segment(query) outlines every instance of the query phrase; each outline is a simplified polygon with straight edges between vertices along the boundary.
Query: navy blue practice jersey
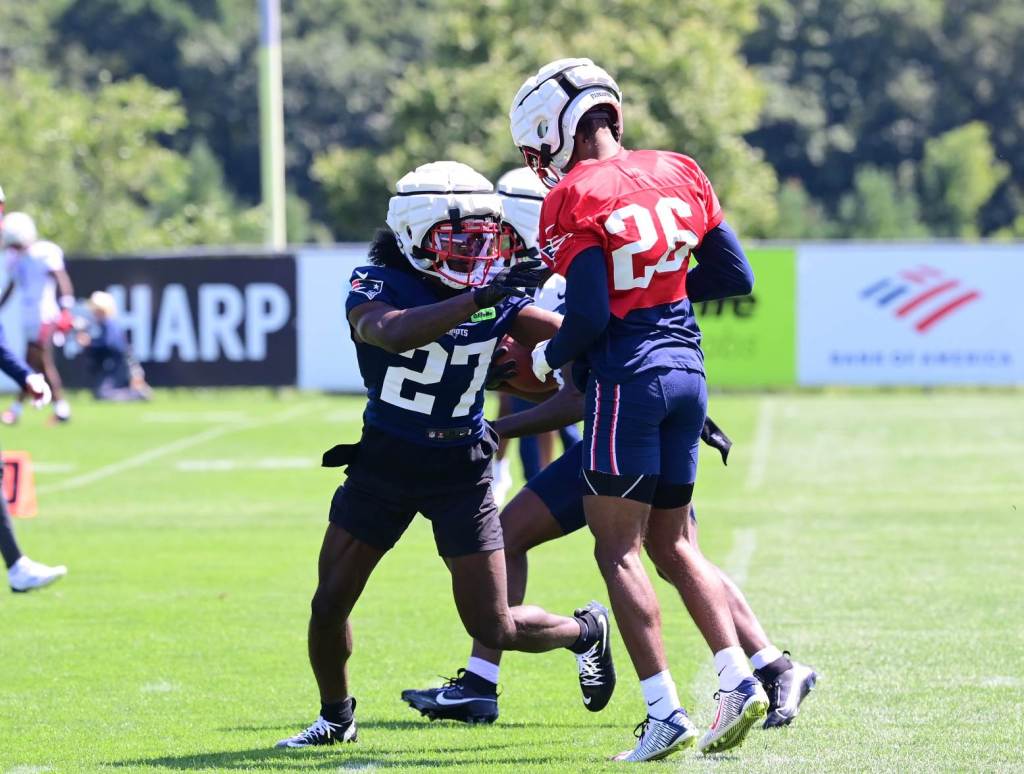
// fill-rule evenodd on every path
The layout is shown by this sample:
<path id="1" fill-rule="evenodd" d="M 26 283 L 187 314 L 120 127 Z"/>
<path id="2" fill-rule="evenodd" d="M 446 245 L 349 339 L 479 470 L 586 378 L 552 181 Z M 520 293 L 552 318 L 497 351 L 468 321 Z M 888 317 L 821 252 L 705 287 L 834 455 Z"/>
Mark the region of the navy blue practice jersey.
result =
<path id="1" fill-rule="evenodd" d="M 354 340 L 360 370 L 367 392 L 368 401 L 363 422 L 408 440 L 431 445 L 460 445 L 475 442 L 483 436 L 484 382 L 493 351 L 522 308 L 532 302 L 528 299 L 508 298 L 495 307 L 480 310 L 468 321 L 454 328 L 439 339 L 424 346 L 395 355 L 375 346 Z M 428 305 L 442 300 L 425 279 L 401 270 L 364 265 L 353 272 L 346 302 L 346 315 L 363 303 L 378 301 L 399 309 Z"/>

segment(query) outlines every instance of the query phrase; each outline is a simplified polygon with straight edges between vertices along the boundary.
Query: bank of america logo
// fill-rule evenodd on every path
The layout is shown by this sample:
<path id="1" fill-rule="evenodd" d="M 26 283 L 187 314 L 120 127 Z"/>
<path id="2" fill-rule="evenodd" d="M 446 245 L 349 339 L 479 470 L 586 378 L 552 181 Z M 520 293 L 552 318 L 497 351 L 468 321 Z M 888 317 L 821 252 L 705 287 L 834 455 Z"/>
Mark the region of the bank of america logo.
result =
<path id="1" fill-rule="evenodd" d="M 967 286 L 959 280 L 946 277 L 940 270 L 931 266 L 921 265 L 911 269 L 904 270 L 894 277 L 888 277 L 872 284 L 861 291 L 861 297 L 892 313 L 895 318 L 908 320 L 919 334 L 925 334 L 938 323 L 981 298 L 981 293 Z"/>

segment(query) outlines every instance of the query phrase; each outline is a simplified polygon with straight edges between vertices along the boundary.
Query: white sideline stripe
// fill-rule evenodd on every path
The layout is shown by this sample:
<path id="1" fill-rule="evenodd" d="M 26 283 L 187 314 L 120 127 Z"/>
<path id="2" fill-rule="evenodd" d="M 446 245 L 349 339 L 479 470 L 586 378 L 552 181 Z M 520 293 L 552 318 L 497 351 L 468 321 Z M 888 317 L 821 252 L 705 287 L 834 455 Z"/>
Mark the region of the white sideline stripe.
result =
<path id="1" fill-rule="evenodd" d="M 740 589 L 745 585 L 757 544 L 756 530 L 752 528 L 735 529 L 732 549 L 721 567 Z M 717 680 L 713 660 L 709 655 L 698 669 L 691 686 L 691 692 L 695 702 L 695 708 L 699 707 L 713 695 L 717 687 Z"/>
<path id="2" fill-rule="evenodd" d="M 143 465 L 154 460 L 208 441 L 228 433 L 270 425 L 285 421 L 315 408 L 319 408 L 322 404 L 308 404 L 298 406 L 275 417 L 264 420 L 233 424 L 212 428 L 198 434 L 179 439 L 75 477 L 37 488 L 38 494 L 44 494 L 78 488 Z"/>
<path id="3" fill-rule="evenodd" d="M 61 463 L 39 462 L 33 462 L 33 469 L 35 473 L 66 473 L 77 469 L 78 465 L 75 463 Z"/>
<path id="4" fill-rule="evenodd" d="M 175 464 L 177 470 L 187 472 L 219 472 L 246 469 L 278 470 L 283 469 L 302 469 L 314 467 L 316 463 L 313 459 L 302 457 L 286 458 L 232 459 L 183 460 Z"/>
<path id="5" fill-rule="evenodd" d="M 764 481 L 767 463 L 770 456 L 774 430 L 774 419 L 776 411 L 776 402 L 771 398 L 763 398 L 760 404 L 751 461 L 746 482 L 746 489 L 755 489 L 760 487 Z"/>
<path id="6" fill-rule="evenodd" d="M 239 411 L 210 411 L 206 412 L 168 411 L 153 411 L 145 413 L 142 417 L 142 421 L 148 423 L 179 423 L 192 424 L 241 422 L 248 421 L 252 418 L 247 413 Z"/>

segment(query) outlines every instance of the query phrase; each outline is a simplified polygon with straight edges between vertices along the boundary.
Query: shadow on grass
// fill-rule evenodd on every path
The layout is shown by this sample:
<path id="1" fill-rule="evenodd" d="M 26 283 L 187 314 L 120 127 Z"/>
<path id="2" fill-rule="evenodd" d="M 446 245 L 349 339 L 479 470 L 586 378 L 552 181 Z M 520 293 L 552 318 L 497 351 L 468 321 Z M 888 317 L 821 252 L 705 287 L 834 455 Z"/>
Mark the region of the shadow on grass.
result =
<path id="1" fill-rule="evenodd" d="M 346 745 L 314 750 L 291 750 L 260 748 L 244 750 L 112 761 L 105 764 L 115 768 L 143 766 L 176 770 L 251 770 L 255 768 L 272 768 L 276 762 L 291 769 L 326 770 L 336 771 L 351 768 L 367 768 L 420 767 L 428 769 L 447 768 L 472 768 L 477 770 L 488 762 L 523 765 L 550 762 L 550 757 L 506 757 L 502 754 L 497 761 L 487 761 L 494 752 L 510 748 L 522 749 L 520 744 L 495 744 L 476 747 L 442 748 L 437 750 L 437 756 L 425 757 L 426 750 L 420 752 L 421 757 L 405 757 L 398 754 L 367 755 Z M 451 760 L 452 752 L 483 754 L 468 760 Z"/>
<path id="2" fill-rule="evenodd" d="M 501 721 L 493 726 L 464 724 L 454 721 L 430 721 L 423 719 L 408 719 L 410 720 L 366 721 L 357 721 L 360 732 L 370 729 L 397 730 L 407 731 L 411 730 L 448 729 L 459 727 L 465 727 L 467 733 L 474 733 L 488 728 L 519 729 L 533 729 L 538 728 L 563 729 L 625 728 L 624 724 L 590 722 L 568 723 Z M 217 731 L 226 733 L 241 732 L 281 732 L 287 735 L 308 725 L 308 719 L 288 723 L 257 725 L 244 725 L 220 727 Z"/>

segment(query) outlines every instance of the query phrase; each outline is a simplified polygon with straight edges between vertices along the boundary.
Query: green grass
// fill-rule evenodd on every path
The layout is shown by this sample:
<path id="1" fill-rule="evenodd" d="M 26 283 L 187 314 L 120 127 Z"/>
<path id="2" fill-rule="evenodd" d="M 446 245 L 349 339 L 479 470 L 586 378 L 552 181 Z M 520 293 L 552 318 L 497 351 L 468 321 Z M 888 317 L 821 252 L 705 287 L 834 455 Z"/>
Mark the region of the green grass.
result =
<path id="1" fill-rule="evenodd" d="M 491 728 L 426 723 L 397 699 L 400 689 L 425 685 L 463 665 L 468 647 L 451 602 L 447 576 L 422 518 L 379 568 L 354 615 L 353 691 L 359 700 L 360 743 L 294 754 L 269 749 L 275 740 L 305 726 L 316 713 L 315 689 L 305 657 L 305 628 L 318 548 L 338 474 L 302 464 L 335 442 L 355 437 L 361 404 L 357 399 L 257 392 L 163 393 L 149 406 L 99 406 L 81 398 L 70 426 L 50 427 L 35 413 L 1 437 L 7 449 L 28 449 L 39 464 L 40 517 L 16 524 L 24 549 L 41 561 L 69 564 L 70 577 L 40 594 L 0 596 L 0 772 L 319 770 L 589 771 L 618 768 L 601 759 L 628 746 L 643 707 L 625 652 L 618 646 L 620 690 L 605 712 L 594 716 L 582 709 L 570 654 L 510 655 L 503 666 L 500 722 Z M 755 732 L 737 753 L 711 762 L 687 752 L 657 766 L 715 771 L 1024 771 L 1024 411 L 1021 393 L 856 393 L 712 397 L 712 413 L 737 443 L 728 469 L 707 453 L 697 494 L 704 551 L 738 576 L 776 643 L 818 667 L 823 679 L 796 724 L 780 732 Z M 529 600 L 561 612 L 605 594 L 590 555 L 590 536 L 579 534 L 541 548 L 532 556 Z M 670 661 L 684 701 L 702 727 L 711 720 L 709 656 L 674 594 L 659 581 Z M 178 469 L 189 460 L 228 460 L 227 470 L 199 472 Z M 283 459 L 289 467 L 267 468 L 267 459 Z M 137 457 L 175 443 L 166 454 Z"/>

